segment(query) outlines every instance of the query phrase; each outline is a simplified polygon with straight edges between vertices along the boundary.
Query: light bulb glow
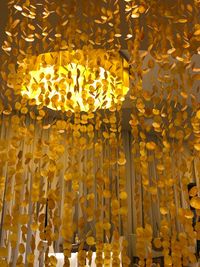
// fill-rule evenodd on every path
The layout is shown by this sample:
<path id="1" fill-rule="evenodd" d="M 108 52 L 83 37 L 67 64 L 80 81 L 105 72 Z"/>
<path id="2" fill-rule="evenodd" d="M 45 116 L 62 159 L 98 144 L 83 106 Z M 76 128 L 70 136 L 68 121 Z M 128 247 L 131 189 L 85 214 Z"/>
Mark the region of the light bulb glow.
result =
<path id="1" fill-rule="evenodd" d="M 57 61 L 56 64 L 50 64 L 51 62 L 45 65 L 40 62 L 36 69 L 29 71 L 24 77 L 21 88 L 21 93 L 22 97 L 26 97 L 28 99 L 35 100 L 35 105 L 43 105 L 53 110 L 73 111 L 78 110 L 86 112 L 90 111 L 94 111 L 98 109 L 108 109 L 124 100 L 129 88 L 124 85 L 121 78 L 100 66 L 90 66 L 87 61 L 85 65 L 77 60 L 74 60 L 77 62 L 71 62 L 64 65 Z"/>

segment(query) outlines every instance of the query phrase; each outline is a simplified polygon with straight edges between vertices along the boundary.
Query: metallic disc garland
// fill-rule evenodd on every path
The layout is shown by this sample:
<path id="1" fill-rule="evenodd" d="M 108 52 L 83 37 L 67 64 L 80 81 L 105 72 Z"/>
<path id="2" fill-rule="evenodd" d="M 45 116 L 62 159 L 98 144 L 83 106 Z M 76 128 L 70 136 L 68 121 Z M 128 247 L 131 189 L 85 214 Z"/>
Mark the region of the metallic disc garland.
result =
<path id="1" fill-rule="evenodd" d="M 164 258 L 164 266 L 186 266 L 197 261 L 195 250 L 196 240 L 200 240 L 200 172 L 200 109 L 199 86 L 200 72 L 199 57 L 200 27 L 199 12 L 200 4 L 199 0 L 183 1 L 134 0 L 60 1 L 13 0 L 7 3 L 8 15 L 0 57 L 1 66 L 0 127 L 0 206 L 1 218 L 0 241 L 0 266 L 57 266 L 58 260 L 57 253 L 62 253 L 64 260 L 64 266 L 72 266 L 72 253 L 75 247 L 79 266 L 91 266 L 94 256 L 95 266 L 133 266 L 133 256 L 138 256 L 138 266 L 152 266 L 155 250 Z M 129 150 L 125 150 L 126 138 L 123 129 L 123 106 L 127 98 L 131 112 L 129 120 L 130 129 Z M 130 238 L 133 233 L 136 237 L 136 255 L 133 255 Z M 120 54 L 126 55 L 129 61 L 128 67 Z"/>

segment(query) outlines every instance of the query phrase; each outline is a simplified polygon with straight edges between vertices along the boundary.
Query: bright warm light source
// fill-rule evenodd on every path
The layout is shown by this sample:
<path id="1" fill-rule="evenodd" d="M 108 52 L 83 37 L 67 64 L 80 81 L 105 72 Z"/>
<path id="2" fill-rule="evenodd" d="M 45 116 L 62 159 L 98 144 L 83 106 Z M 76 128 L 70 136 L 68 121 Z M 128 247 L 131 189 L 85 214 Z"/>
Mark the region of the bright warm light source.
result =
<path id="1" fill-rule="evenodd" d="M 77 54 L 72 55 L 68 52 L 64 51 L 57 53 L 51 53 L 45 54 L 36 58 L 36 62 L 37 68 L 29 69 L 28 74 L 27 71 L 22 83 L 21 92 L 21 96 L 34 100 L 36 105 L 44 105 L 51 109 L 56 110 L 73 111 L 77 109 L 84 112 L 93 111 L 100 109 L 109 109 L 114 105 L 123 101 L 128 91 L 128 87 L 123 83 L 123 68 L 122 64 L 114 62 L 109 63 L 108 59 L 104 65 L 105 66 L 99 66 L 97 60 L 103 59 L 99 57 L 97 51 L 96 58 L 88 59 L 78 51 L 78 57 Z M 117 75 L 121 70 L 121 78 Z M 110 69 L 104 69 L 107 65 Z"/>

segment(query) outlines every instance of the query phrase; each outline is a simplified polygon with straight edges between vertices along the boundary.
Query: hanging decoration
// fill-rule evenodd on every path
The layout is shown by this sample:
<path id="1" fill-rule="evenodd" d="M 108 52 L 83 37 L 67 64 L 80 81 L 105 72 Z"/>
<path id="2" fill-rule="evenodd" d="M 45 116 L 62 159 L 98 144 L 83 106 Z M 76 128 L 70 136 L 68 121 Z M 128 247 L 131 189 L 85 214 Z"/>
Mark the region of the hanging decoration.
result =
<path id="1" fill-rule="evenodd" d="M 36 57 L 32 56 L 25 59 L 19 66 L 16 74 L 10 72 L 9 79 L 10 86 L 14 89 L 15 94 L 21 94 L 24 99 L 29 99 L 30 105 L 42 105 L 54 110 L 72 111 L 79 110 L 77 111 L 91 112 L 100 109 L 108 109 L 123 102 L 128 91 L 128 76 L 127 71 L 124 71 L 125 64 L 118 53 L 107 53 L 99 49 L 88 50 L 79 50 L 70 52 L 66 51 L 53 52 L 40 55 Z"/>
<path id="2" fill-rule="evenodd" d="M 159 252 L 164 261 L 164 266 L 185 266 L 197 262 L 196 243 L 200 238 L 200 176 L 199 172 L 200 160 L 200 116 L 199 75 L 200 33 L 200 2 L 196 0 L 187 1 L 131 0 L 89 0 L 54 0 L 50 1 L 26 0 L 10 0 L 5 3 L 5 9 L 8 13 L 7 22 L 3 35 L 0 57 L 1 88 L 0 103 L 0 212 L 1 216 L 0 241 L 0 266 L 58 266 L 58 255 L 62 254 L 63 266 L 73 266 L 72 259 L 75 252 L 78 266 L 131 266 L 135 260 L 138 266 L 152 266 L 155 251 Z M 127 140 L 123 127 L 124 120 L 129 120 L 130 140 Z M 130 117 L 124 118 L 123 104 L 128 101 L 131 111 Z M 135 246 L 131 240 L 132 235 L 136 236 Z M 126 150 L 125 145 L 128 141 L 130 147 Z"/>

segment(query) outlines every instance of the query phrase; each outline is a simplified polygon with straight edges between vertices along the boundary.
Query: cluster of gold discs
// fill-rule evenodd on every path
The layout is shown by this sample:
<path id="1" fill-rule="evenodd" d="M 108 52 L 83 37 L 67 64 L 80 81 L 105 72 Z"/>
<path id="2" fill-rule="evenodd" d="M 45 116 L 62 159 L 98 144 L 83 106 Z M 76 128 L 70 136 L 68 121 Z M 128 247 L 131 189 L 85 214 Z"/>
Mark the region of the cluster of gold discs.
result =
<path id="1" fill-rule="evenodd" d="M 199 60 L 200 52 L 200 0 L 185 1 L 133 0 L 44 0 L 10 0 L 4 2 L 8 15 L 0 56 L 1 89 L 0 104 L 0 206 L 1 218 L 0 241 L 0 266 L 57 266 L 57 257 L 50 254 L 52 247 L 57 251 L 61 242 L 64 258 L 64 266 L 70 266 L 70 260 L 73 244 L 78 235 L 78 263 L 80 267 L 91 264 L 94 249 L 96 253 L 95 266 L 130 266 L 132 258 L 127 257 L 131 247 L 130 236 L 136 234 L 136 254 L 139 258 L 138 265 L 150 267 L 153 262 L 154 251 L 158 251 L 164 258 L 164 266 L 182 267 L 196 262 L 195 245 L 200 236 L 200 102 L 199 90 L 200 70 Z M 127 85 L 124 81 L 123 64 L 118 52 L 125 49 L 129 53 L 129 92 L 131 115 L 129 123 L 131 135 L 131 157 L 124 147 L 124 138 L 122 128 L 122 106 L 127 90 Z M 187 186 L 192 183 L 191 189 Z"/>

